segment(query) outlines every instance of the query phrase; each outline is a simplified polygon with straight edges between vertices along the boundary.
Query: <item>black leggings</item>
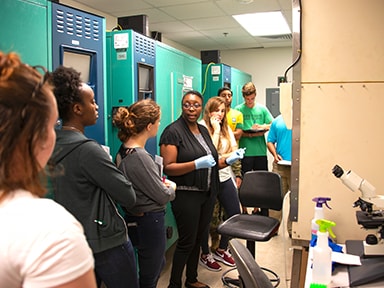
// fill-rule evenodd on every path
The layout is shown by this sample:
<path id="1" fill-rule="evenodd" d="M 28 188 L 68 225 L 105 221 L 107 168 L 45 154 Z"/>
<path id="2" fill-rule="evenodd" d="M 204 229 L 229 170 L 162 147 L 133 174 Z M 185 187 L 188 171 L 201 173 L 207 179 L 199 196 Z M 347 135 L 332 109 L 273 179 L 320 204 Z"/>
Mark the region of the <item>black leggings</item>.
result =
<path id="1" fill-rule="evenodd" d="M 212 216 L 216 195 L 211 195 L 209 191 L 204 192 L 192 191 L 181 191 L 177 190 L 175 200 L 171 202 L 172 208 L 175 218 L 178 230 L 179 237 L 177 243 L 173 258 L 172 268 L 169 288 L 182 287 L 182 275 L 185 265 L 186 267 L 186 281 L 192 283 L 197 282 L 197 270 L 200 251 L 200 246 L 203 234 L 209 225 Z"/>

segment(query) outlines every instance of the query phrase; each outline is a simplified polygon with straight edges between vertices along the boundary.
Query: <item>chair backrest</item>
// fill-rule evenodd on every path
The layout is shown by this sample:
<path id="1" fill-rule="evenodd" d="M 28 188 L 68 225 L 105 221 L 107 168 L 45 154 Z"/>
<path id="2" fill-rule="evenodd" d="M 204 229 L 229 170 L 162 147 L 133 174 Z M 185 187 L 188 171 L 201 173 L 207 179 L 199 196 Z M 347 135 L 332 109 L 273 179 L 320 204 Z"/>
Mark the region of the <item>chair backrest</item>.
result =
<path id="1" fill-rule="evenodd" d="M 254 207 L 265 208 L 280 211 L 282 208 L 283 197 L 282 193 L 281 178 L 279 174 L 273 172 L 267 171 L 249 171 L 244 174 L 242 183 L 240 187 L 239 194 L 240 201 L 243 206 L 250 207 Z"/>
<path id="2" fill-rule="evenodd" d="M 241 282 L 240 287 L 249 288 L 269 288 L 274 287 L 270 281 L 267 276 L 256 262 L 254 258 L 249 251 L 240 241 L 236 239 L 232 239 L 229 243 L 231 253 L 236 263 L 236 267 L 239 274 L 240 282 Z"/>

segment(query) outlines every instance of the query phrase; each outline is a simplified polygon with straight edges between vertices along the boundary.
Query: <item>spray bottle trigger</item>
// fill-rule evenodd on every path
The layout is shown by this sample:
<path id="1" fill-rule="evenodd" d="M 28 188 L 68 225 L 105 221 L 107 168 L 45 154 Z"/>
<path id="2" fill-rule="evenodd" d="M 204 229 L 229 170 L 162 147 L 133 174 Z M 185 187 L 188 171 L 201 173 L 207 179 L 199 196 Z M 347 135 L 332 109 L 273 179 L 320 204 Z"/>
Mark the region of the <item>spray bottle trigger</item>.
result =
<path id="1" fill-rule="evenodd" d="M 336 224 L 335 222 L 323 219 L 320 219 L 316 220 L 316 222 L 319 226 L 319 230 L 317 231 L 323 232 L 323 233 L 328 231 L 329 235 L 333 238 L 336 238 L 336 236 L 333 232 L 332 229 Z"/>

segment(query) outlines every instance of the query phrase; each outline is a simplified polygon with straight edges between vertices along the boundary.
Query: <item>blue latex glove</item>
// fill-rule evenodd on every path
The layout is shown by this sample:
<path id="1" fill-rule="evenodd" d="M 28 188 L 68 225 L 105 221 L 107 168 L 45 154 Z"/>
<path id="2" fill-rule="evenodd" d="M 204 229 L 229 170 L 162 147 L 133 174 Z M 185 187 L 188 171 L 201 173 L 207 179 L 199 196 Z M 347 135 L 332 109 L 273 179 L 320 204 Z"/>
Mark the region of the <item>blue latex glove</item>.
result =
<path id="1" fill-rule="evenodd" d="M 196 170 L 199 169 L 209 168 L 215 166 L 216 164 L 216 162 L 214 158 L 210 153 L 209 155 L 203 156 L 195 160 L 194 159 Z"/>
<path id="2" fill-rule="evenodd" d="M 240 148 L 233 152 L 232 153 L 229 157 L 225 160 L 226 164 L 231 165 L 238 160 L 243 159 L 245 153 L 245 149 L 247 148 Z"/>

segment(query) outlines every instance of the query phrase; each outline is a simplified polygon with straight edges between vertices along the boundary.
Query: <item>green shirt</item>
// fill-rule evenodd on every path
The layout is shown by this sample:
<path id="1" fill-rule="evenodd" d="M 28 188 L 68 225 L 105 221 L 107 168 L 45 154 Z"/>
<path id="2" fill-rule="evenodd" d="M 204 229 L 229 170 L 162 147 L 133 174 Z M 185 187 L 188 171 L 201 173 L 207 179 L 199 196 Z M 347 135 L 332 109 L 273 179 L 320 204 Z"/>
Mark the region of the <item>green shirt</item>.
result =
<path id="1" fill-rule="evenodd" d="M 235 109 L 243 113 L 243 130 L 251 129 L 252 125 L 257 124 L 261 125 L 265 124 L 269 124 L 273 121 L 273 117 L 268 109 L 264 106 L 260 104 L 256 103 L 252 109 L 248 107 L 243 103 L 236 106 Z M 242 148 L 246 147 L 245 156 L 267 156 L 267 149 L 265 137 L 264 135 L 251 138 L 245 137 L 241 137 L 239 143 L 239 147 Z"/>

